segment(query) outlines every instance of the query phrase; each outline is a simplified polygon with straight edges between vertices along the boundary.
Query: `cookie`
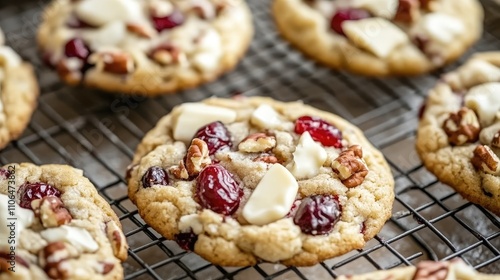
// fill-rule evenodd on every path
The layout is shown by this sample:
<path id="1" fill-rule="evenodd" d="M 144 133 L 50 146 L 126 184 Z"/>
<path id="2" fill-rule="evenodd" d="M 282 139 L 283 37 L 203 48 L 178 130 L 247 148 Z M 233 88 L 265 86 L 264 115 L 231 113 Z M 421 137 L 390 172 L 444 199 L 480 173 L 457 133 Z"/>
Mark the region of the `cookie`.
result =
<path id="1" fill-rule="evenodd" d="M 5 147 L 9 142 L 18 138 L 27 126 L 34 110 L 35 110 L 39 91 L 34 71 L 31 65 L 22 61 L 21 57 L 13 50 L 9 47 L 4 45 L 5 42 L 3 32 L 0 29 L 0 149 Z"/>
<path id="2" fill-rule="evenodd" d="M 186 103 L 176 107 L 148 132 L 140 144 L 127 173 L 129 198 L 135 203 L 142 218 L 163 236 L 178 243 L 182 248 L 191 250 L 212 263 L 225 266 L 243 266 L 256 264 L 261 261 L 281 263 L 287 265 L 308 266 L 362 247 L 377 234 L 390 216 L 394 197 L 392 175 L 387 163 L 381 153 L 372 146 L 358 128 L 337 116 L 297 102 L 285 103 L 262 97 L 244 97 L 236 99 L 209 98 L 199 103 Z"/>
<path id="3" fill-rule="evenodd" d="M 324 0 L 274 0 L 272 10 L 275 21 L 282 36 L 308 56 L 317 61 L 332 68 L 369 76 L 399 76 L 423 74 L 442 66 L 457 59 L 475 42 L 480 38 L 482 31 L 483 10 L 478 0 L 358 0 L 354 1 L 340 0 L 336 1 Z"/>
<path id="4" fill-rule="evenodd" d="M 416 266 L 396 268 L 359 275 L 340 276 L 337 280 L 382 280 L 386 279 L 409 280 L 427 280 L 431 279 L 438 280 L 491 280 L 500 279 L 500 275 L 491 275 L 479 273 L 470 266 L 466 264 L 459 258 L 448 261 L 439 262 L 433 261 L 422 261 Z"/>
<path id="5" fill-rule="evenodd" d="M 442 182 L 449 185 L 465 198 L 488 209 L 500 216 L 500 170 L 499 166 L 500 144 L 500 99 L 498 93 L 500 89 L 500 52 L 477 53 L 463 65 L 451 73 L 445 74 L 435 87 L 430 91 L 418 129 L 416 147 L 421 159 L 428 170 L 432 172 Z"/>
<path id="6" fill-rule="evenodd" d="M 243 0 L 93 0 L 58 0 L 52 2 L 47 8 L 37 36 L 45 61 L 57 69 L 59 76 L 69 84 L 81 84 L 109 91 L 154 96 L 194 87 L 213 80 L 223 73 L 233 69 L 248 48 L 253 32 L 250 11 Z"/>
<path id="7" fill-rule="evenodd" d="M 119 221 L 109 205 L 98 193 L 89 180 L 83 176 L 83 171 L 64 165 L 46 165 L 38 166 L 28 163 L 4 165 L 0 170 L 0 237 L 0 279 L 123 279 L 123 269 L 120 262 L 126 259 L 128 246 Z"/>

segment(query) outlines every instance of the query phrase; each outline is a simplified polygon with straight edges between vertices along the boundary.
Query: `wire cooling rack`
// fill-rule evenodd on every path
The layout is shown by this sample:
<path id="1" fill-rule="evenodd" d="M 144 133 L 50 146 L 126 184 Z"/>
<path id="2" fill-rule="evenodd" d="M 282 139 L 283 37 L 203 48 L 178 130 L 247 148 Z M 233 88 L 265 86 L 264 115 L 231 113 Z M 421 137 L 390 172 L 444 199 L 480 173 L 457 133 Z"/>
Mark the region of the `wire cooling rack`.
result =
<path id="1" fill-rule="evenodd" d="M 111 205 L 121 219 L 130 247 L 128 260 L 124 264 L 127 279 L 330 279 L 345 273 L 359 273 L 413 264 L 424 259 L 448 259 L 459 257 L 483 272 L 500 273 L 500 219 L 482 208 L 464 200 L 450 188 L 440 183 L 422 167 L 414 148 L 417 113 L 428 89 L 432 87 L 442 71 L 418 78 L 392 79 L 369 79 L 328 70 L 306 59 L 282 40 L 277 33 L 270 17 L 268 0 L 250 0 L 257 34 L 248 53 L 235 71 L 208 85 L 175 95 L 152 99 L 107 94 L 94 90 L 68 87 L 60 83 L 55 74 L 43 66 L 38 56 L 34 36 L 42 11 L 48 0 L 30 1 L 0 1 L 0 25 L 6 33 L 8 43 L 35 66 L 40 80 L 41 94 L 37 111 L 23 136 L 0 153 L 0 162 L 64 163 L 83 169 L 85 173 Z M 266 95 L 283 101 L 302 100 L 309 104 L 340 115 L 363 129 L 371 141 L 383 151 L 392 168 L 396 182 L 396 197 L 392 218 L 378 235 L 360 250 L 324 262 L 313 267 L 300 268 L 271 264 L 260 264 L 253 267 L 233 268 L 214 266 L 192 253 L 184 252 L 174 242 L 166 240 L 143 222 L 134 206 L 127 197 L 124 175 L 136 146 L 147 131 L 174 106 L 183 102 L 197 101 L 208 96 L 228 97 L 238 92 L 248 95 Z M 484 37 L 463 59 L 476 51 L 500 49 L 500 7 L 490 1 L 484 1 L 486 13 Z M 452 65 L 443 71 L 453 69 L 457 65 Z"/>

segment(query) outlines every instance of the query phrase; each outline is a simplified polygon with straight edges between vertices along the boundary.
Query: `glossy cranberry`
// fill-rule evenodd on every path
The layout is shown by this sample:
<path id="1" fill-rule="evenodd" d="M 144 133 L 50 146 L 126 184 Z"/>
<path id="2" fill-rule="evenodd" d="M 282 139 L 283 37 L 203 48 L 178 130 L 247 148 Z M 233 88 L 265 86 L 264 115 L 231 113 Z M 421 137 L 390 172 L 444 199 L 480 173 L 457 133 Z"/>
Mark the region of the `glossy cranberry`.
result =
<path id="1" fill-rule="evenodd" d="M 88 47 L 81 38 L 74 38 L 67 42 L 65 46 L 65 53 L 66 57 L 74 57 L 78 58 L 83 61 L 86 61 L 89 55 L 90 55 L 90 51 Z"/>
<path id="2" fill-rule="evenodd" d="M 336 148 L 342 148 L 342 133 L 334 126 L 324 120 L 320 118 L 308 116 L 302 116 L 296 120 L 295 125 L 295 133 L 301 134 L 307 131 L 311 136 L 314 140 L 319 142 L 325 146 L 332 146 Z"/>
<path id="3" fill-rule="evenodd" d="M 368 18 L 371 16 L 369 12 L 363 9 L 354 9 L 350 8 L 348 9 L 342 9 L 338 10 L 336 14 L 332 17 L 330 24 L 331 29 L 332 29 L 337 33 L 343 35 L 345 35 L 342 28 L 342 23 L 347 20 L 358 20 L 366 18 Z"/>
<path id="4" fill-rule="evenodd" d="M 8 179 L 6 178 L 10 177 L 11 173 L 9 170 L 2 168 L 0 168 L 0 178 L 4 179 Z"/>
<path id="5" fill-rule="evenodd" d="M 202 207 L 209 209 L 217 213 L 225 215 L 231 215 L 236 211 L 238 207 L 243 194 L 243 190 L 239 186 L 238 182 L 235 181 L 232 175 L 221 165 L 214 164 L 206 167 L 201 171 L 197 179 L 197 188 L 196 193 L 199 201 Z"/>
<path id="6" fill-rule="evenodd" d="M 163 17 L 152 16 L 152 20 L 155 28 L 159 32 L 166 29 L 171 29 L 183 24 L 184 20 L 184 16 L 183 15 L 180 11 L 176 10 L 173 10 L 175 11 L 171 14 L 167 16 Z"/>
<path id="7" fill-rule="evenodd" d="M 20 202 L 19 204 L 22 208 L 31 209 L 31 202 L 34 200 L 43 198 L 47 196 L 56 196 L 60 198 L 61 192 L 54 187 L 48 184 L 40 182 L 35 183 L 25 183 L 21 185 L 18 191 L 18 194 L 20 198 Z"/>
<path id="8" fill-rule="evenodd" d="M 222 122 L 217 121 L 209 124 L 199 129 L 194 136 L 194 138 L 198 138 L 206 142 L 209 150 L 209 154 L 212 155 L 218 151 L 224 148 L 232 148 L 231 134 Z"/>
<path id="9" fill-rule="evenodd" d="M 303 233 L 314 235 L 320 235 L 329 233 L 333 228 L 335 224 L 339 221 L 341 213 L 341 208 L 339 204 L 338 199 L 330 195 L 315 195 L 303 199 L 294 217 L 294 223 L 300 227 Z"/>
<path id="10" fill-rule="evenodd" d="M 149 168 L 143 176 L 142 179 L 142 183 L 144 188 L 149 188 L 153 186 L 154 185 L 167 185 L 169 184 L 169 180 L 167 172 L 162 168 L 157 166 L 154 166 Z"/>
<path id="11" fill-rule="evenodd" d="M 194 246 L 198 238 L 198 236 L 191 231 L 190 232 L 177 234 L 174 236 L 175 240 L 179 246 L 183 249 L 187 251 L 194 251 Z"/>

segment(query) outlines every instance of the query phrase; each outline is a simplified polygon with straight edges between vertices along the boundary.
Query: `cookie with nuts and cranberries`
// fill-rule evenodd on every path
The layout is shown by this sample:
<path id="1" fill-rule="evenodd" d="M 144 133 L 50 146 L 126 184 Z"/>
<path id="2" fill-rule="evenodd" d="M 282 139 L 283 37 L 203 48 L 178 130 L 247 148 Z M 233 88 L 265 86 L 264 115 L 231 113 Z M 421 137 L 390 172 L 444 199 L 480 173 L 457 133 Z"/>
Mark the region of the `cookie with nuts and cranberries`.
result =
<path id="1" fill-rule="evenodd" d="M 136 204 L 142 218 L 167 239 L 174 240 L 184 249 L 193 251 L 212 263 L 227 266 L 241 266 L 252 265 L 262 261 L 301 266 L 313 265 L 323 260 L 363 247 L 365 242 L 376 235 L 390 216 L 394 197 L 391 171 L 382 154 L 371 145 L 358 128 L 337 116 L 297 102 L 283 103 L 262 96 L 233 99 L 210 98 L 197 103 L 186 103 L 176 107 L 148 132 L 138 147 L 127 173 L 129 198 Z"/>
<path id="2" fill-rule="evenodd" d="M 56 69 L 60 77 L 69 84 L 82 84 L 108 91 L 153 96 L 191 88 L 213 80 L 235 67 L 249 46 L 253 32 L 250 12 L 244 0 L 58 0 L 54 0 L 47 8 L 38 33 L 38 41 L 44 60 Z"/>
<path id="3" fill-rule="evenodd" d="M 34 71 L 31 65 L 23 60 L 13 49 L 8 46 L 4 45 L 5 39 L 1 29 L 0 31 L 0 149 L 5 147 L 11 141 L 19 138 L 22 133 L 27 126 L 36 107 L 39 92 L 38 85 Z"/>
<path id="4" fill-rule="evenodd" d="M 425 166 L 441 181 L 451 186 L 465 198 L 488 209 L 500 216 L 500 76 L 500 52 L 477 53 L 464 64 L 454 71 L 443 76 L 435 87 L 430 91 L 418 129 L 417 142 L 417 150 Z"/>
<path id="5" fill-rule="evenodd" d="M 0 167 L 0 237 L 0 279 L 123 279 L 123 269 L 120 263 L 127 258 L 128 246 L 119 221 L 109 205 L 98 193 L 96 189 L 80 170 L 64 165 L 46 165 L 38 166 L 27 163 L 10 164 Z"/>
<path id="6" fill-rule="evenodd" d="M 472 267 L 466 264 L 463 260 L 457 258 L 449 261 L 421 261 L 416 266 L 402 267 L 368 273 L 360 275 L 352 275 L 340 276 L 337 280 L 377 280 L 388 279 L 411 280 L 427 280 L 431 279 L 436 280 L 491 280 L 500 279 L 500 275 L 484 274 L 477 271 Z"/>
<path id="7" fill-rule="evenodd" d="M 273 0 L 273 15 L 281 35 L 305 54 L 317 61 L 332 68 L 369 76 L 402 76 L 423 74 L 440 67 L 457 59 L 475 42 L 479 39 L 482 32 L 483 10 L 478 0 L 344 0 Z"/>

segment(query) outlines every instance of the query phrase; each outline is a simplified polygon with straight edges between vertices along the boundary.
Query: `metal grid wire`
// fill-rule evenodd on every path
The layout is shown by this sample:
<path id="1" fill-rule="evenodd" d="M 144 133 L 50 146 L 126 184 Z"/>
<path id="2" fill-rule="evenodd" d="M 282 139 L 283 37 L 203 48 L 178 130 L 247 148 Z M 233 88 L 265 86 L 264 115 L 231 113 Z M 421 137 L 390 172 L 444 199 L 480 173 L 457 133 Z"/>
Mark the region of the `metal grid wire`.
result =
<path id="1" fill-rule="evenodd" d="M 124 264 L 127 279 L 330 279 L 345 273 L 359 273 L 413 264 L 424 259 L 450 259 L 458 256 L 482 272 L 500 273 L 500 220 L 489 212 L 464 200 L 450 188 L 440 183 L 422 166 L 414 149 L 418 110 L 428 89 L 432 87 L 442 71 L 418 78 L 392 79 L 370 79 L 329 70 L 306 59 L 282 40 L 277 33 L 269 14 L 269 0 L 250 0 L 249 4 L 253 10 L 256 35 L 249 51 L 237 69 L 211 84 L 175 95 L 152 99 L 107 94 L 94 90 L 67 87 L 60 83 L 53 72 L 42 66 L 35 46 L 34 33 L 47 1 L 0 1 L 0 25 L 6 33 L 8 43 L 36 67 L 42 93 L 37 111 L 23 136 L 0 153 L 0 162 L 65 163 L 82 169 L 112 206 L 121 219 L 130 247 L 128 260 Z M 241 92 L 247 95 L 266 95 L 284 101 L 301 100 L 318 108 L 336 113 L 363 129 L 371 141 L 382 150 L 390 163 L 396 180 L 396 197 L 392 218 L 378 235 L 364 248 L 324 262 L 314 267 L 298 268 L 272 264 L 260 264 L 253 267 L 233 268 L 214 266 L 192 253 L 183 252 L 174 242 L 166 240 L 143 222 L 134 206 L 127 197 L 124 173 L 136 146 L 147 131 L 174 106 L 183 102 L 197 101 L 211 95 L 225 97 Z M 500 7 L 490 1 L 482 1 L 486 11 L 485 30 L 483 38 L 462 60 L 473 52 L 500 49 Z M 456 63 L 443 71 L 454 69 Z"/>

